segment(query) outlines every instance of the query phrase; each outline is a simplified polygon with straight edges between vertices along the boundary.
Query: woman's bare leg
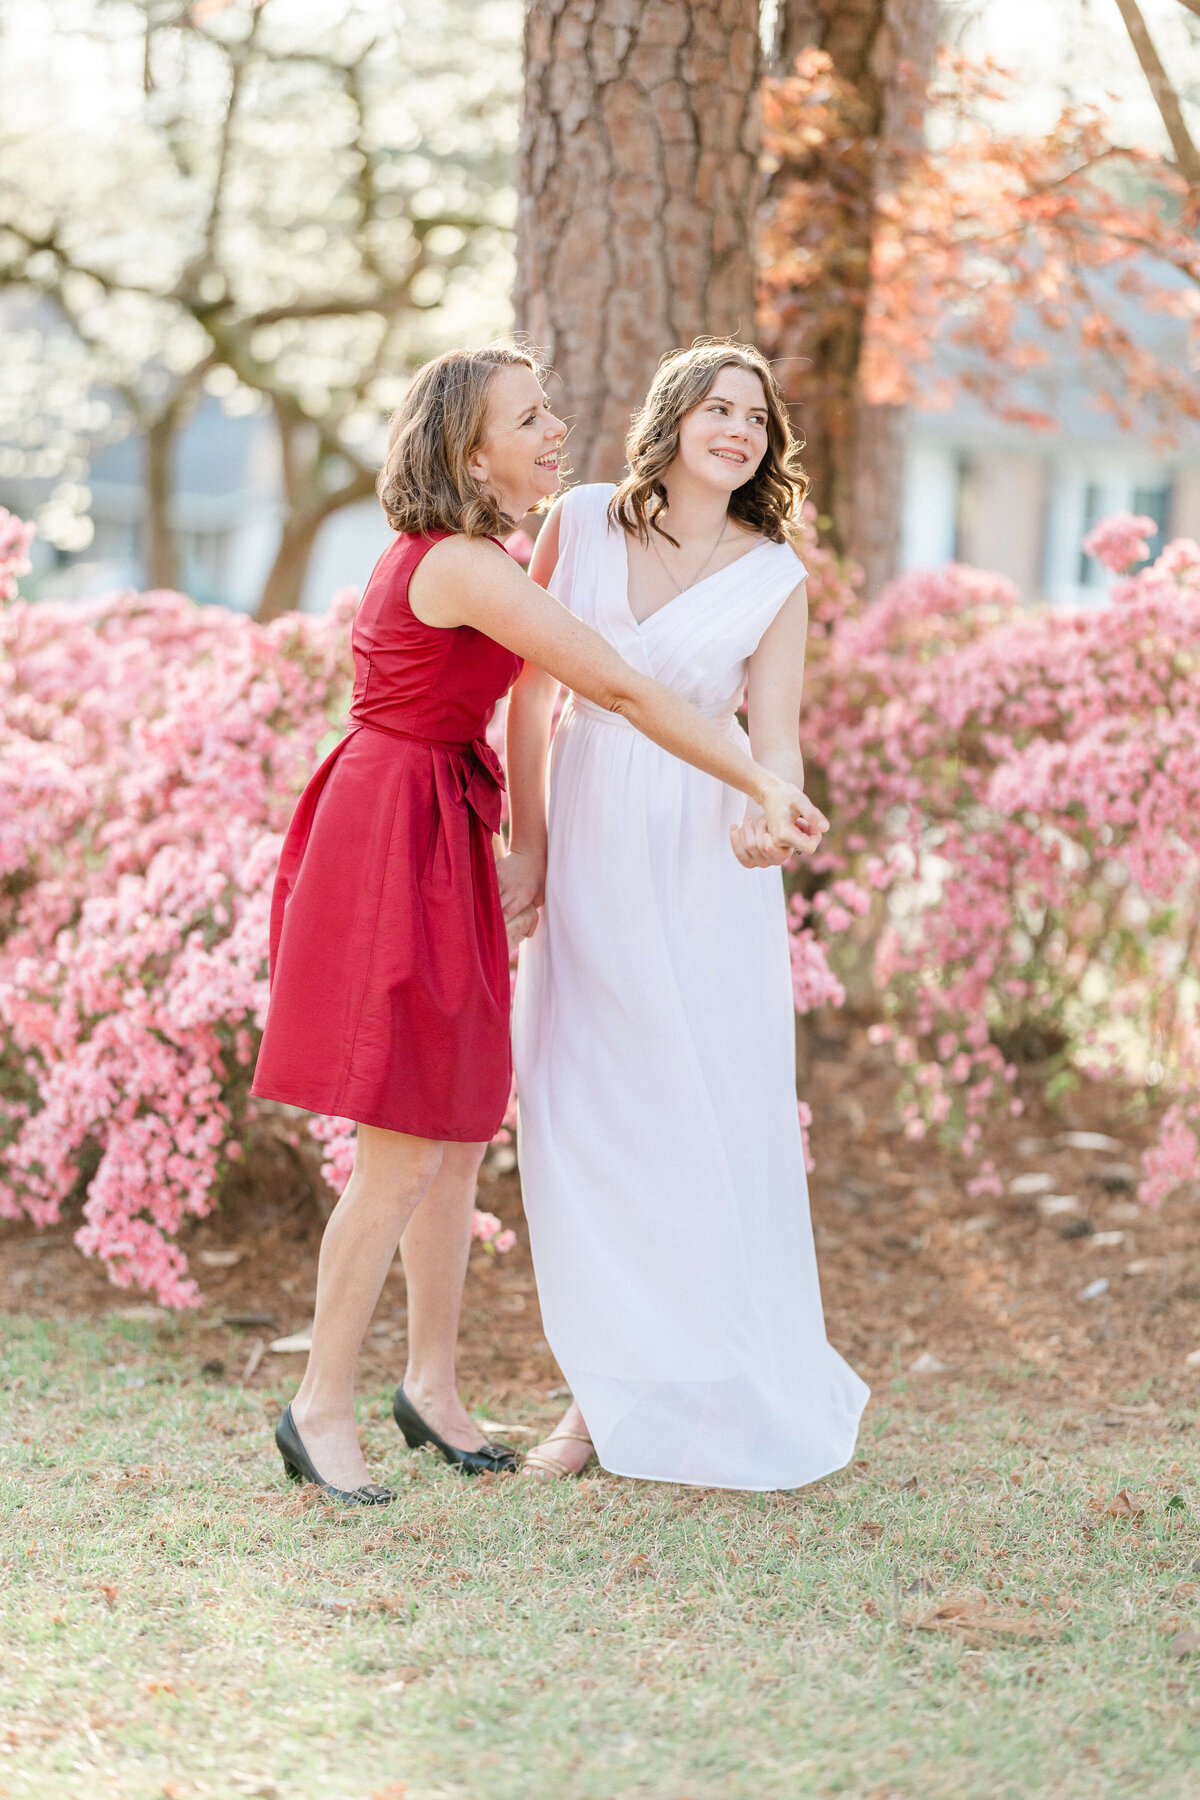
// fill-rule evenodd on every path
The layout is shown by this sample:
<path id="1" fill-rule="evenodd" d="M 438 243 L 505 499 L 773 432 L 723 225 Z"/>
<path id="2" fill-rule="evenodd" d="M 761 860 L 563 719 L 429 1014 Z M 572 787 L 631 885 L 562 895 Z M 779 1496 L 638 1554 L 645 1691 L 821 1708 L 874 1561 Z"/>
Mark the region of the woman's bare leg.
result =
<path id="1" fill-rule="evenodd" d="M 456 1379 L 456 1353 L 464 1279 L 469 1255 L 478 1170 L 487 1145 L 445 1143 L 440 1171 L 407 1226 L 400 1244 L 407 1286 L 407 1365 L 403 1382 L 405 1393 L 422 1418 L 449 1443 L 461 1450 L 479 1449 L 485 1441 L 458 1398 Z"/>
<path id="2" fill-rule="evenodd" d="M 370 1479 L 357 1437 L 354 1414 L 354 1371 L 361 1343 L 400 1240 L 415 1209 L 436 1179 L 444 1150 L 441 1143 L 362 1125 L 358 1127 L 353 1173 L 328 1222 L 321 1243 L 312 1345 L 305 1374 L 291 1412 L 313 1465 L 325 1481 L 352 1490 Z"/>

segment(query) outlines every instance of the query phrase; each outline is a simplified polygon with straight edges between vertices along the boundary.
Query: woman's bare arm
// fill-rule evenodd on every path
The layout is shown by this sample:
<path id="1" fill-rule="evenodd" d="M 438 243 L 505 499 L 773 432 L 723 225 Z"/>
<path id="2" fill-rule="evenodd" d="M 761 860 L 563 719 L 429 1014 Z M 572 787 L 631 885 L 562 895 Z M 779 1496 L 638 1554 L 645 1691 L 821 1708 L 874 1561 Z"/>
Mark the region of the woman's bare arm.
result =
<path id="1" fill-rule="evenodd" d="M 543 904 L 547 853 L 546 768 L 553 711 L 562 684 L 533 663 L 526 663 L 510 694 L 506 722 L 506 760 L 511 825 L 509 851 L 500 870 L 500 892 L 506 918 L 521 916 L 528 907 Z M 541 588 L 547 587 L 558 558 L 560 500 L 552 510 L 540 531 L 529 567 L 530 578 Z"/>
<path id="2" fill-rule="evenodd" d="M 606 641 L 530 580 L 497 544 L 458 535 L 439 541 L 421 561 L 410 583 L 409 602 L 418 619 L 434 627 L 473 626 L 601 707 L 621 717 L 675 755 L 746 794 L 763 808 L 771 839 L 799 850 L 815 849 L 826 822 L 800 790 L 748 757 L 728 732 L 707 719 L 672 690 L 631 668 Z"/>
<path id="3" fill-rule="evenodd" d="M 799 738 L 799 722 L 804 680 L 808 615 L 806 584 L 803 580 L 784 602 L 749 661 L 747 700 L 750 739 L 754 758 L 762 766 L 797 787 L 803 788 L 805 773 Z M 762 810 L 751 801 L 742 822 L 732 830 L 731 839 L 736 857 L 747 867 L 778 866 L 791 854 L 772 843 Z"/>

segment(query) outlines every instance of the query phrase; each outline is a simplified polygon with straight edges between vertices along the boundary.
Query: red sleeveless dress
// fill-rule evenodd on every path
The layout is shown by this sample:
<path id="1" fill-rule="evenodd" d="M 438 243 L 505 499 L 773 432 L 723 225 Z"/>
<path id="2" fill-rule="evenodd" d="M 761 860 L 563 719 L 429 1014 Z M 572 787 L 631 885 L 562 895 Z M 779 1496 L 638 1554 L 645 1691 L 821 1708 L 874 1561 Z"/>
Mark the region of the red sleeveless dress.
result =
<path id="1" fill-rule="evenodd" d="M 491 841 L 500 821 L 503 774 L 484 734 L 496 702 L 520 672 L 520 658 L 473 628 L 437 629 L 419 622 L 407 604 L 408 581 L 421 558 L 445 533 L 398 537 L 376 565 L 352 628 L 355 685 L 348 734 L 315 773 L 298 803 L 283 846 L 272 902 L 270 1003 L 252 1091 L 258 1096 L 428 1139 L 481 1142 L 495 1135 L 506 1109 L 511 1085 L 508 954 Z"/>

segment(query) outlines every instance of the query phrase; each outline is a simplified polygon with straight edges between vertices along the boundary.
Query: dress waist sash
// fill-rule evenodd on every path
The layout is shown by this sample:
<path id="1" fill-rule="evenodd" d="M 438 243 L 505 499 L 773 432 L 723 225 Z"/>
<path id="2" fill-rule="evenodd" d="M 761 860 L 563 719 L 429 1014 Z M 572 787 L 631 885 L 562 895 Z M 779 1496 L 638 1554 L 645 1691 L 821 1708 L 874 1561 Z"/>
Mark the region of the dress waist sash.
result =
<path id="1" fill-rule="evenodd" d="M 410 732 L 372 720 L 366 721 L 351 715 L 350 729 L 373 731 L 401 740 L 428 745 L 446 752 L 457 790 L 457 796 L 471 807 L 489 832 L 493 834 L 499 831 L 502 817 L 502 795 L 505 788 L 505 780 L 500 760 L 483 734 L 466 741 L 448 741 L 415 731 Z"/>

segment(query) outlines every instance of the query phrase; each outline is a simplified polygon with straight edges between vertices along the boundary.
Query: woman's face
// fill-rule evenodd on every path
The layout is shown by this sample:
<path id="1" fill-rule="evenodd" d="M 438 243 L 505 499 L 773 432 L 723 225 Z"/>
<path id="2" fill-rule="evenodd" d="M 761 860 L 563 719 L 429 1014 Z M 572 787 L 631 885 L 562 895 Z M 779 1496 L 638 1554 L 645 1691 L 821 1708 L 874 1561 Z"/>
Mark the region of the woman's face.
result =
<path id="1" fill-rule="evenodd" d="M 758 376 L 735 364 L 718 370 L 706 396 L 684 416 L 680 424 L 679 447 L 674 464 L 705 483 L 730 494 L 751 479 L 766 453 L 768 416 L 762 382 Z"/>
<path id="2" fill-rule="evenodd" d="M 566 425 L 551 413 L 537 376 L 523 363 L 499 366 L 489 385 L 484 437 L 467 462 L 469 472 L 497 501 L 506 515 L 517 522 L 540 501 L 557 493 Z"/>

